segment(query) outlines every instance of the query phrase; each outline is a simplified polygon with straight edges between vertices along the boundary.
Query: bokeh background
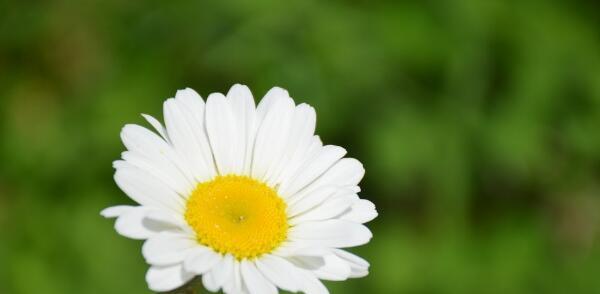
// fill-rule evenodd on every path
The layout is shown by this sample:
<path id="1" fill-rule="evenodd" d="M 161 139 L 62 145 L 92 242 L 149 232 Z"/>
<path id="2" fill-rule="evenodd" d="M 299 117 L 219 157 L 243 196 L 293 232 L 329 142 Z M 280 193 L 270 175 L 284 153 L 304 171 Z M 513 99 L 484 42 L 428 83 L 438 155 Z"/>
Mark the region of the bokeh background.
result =
<path id="1" fill-rule="evenodd" d="M 60 1 L 0 1 L 0 293 L 149 293 L 144 281 L 145 265 L 140 252 L 141 243 L 116 235 L 112 220 L 101 219 L 98 211 L 107 206 L 131 201 L 113 184 L 111 163 L 123 149 L 118 133 L 125 123 L 143 123 L 140 112 L 161 116 L 162 101 L 180 88 L 192 87 L 204 96 L 213 91 L 225 92 L 234 83 L 248 84 L 258 99 L 274 85 L 286 87 L 297 101 L 311 103 L 318 111 L 318 132 L 326 143 L 344 146 L 366 166 L 362 196 L 375 202 L 381 215 L 370 224 L 375 236 L 370 244 L 353 250 L 371 261 L 371 274 L 364 279 L 327 283 L 332 293 L 600 293 L 600 5 L 593 1 L 446 0 L 442 1 L 169 1 L 64 0 Z"/>

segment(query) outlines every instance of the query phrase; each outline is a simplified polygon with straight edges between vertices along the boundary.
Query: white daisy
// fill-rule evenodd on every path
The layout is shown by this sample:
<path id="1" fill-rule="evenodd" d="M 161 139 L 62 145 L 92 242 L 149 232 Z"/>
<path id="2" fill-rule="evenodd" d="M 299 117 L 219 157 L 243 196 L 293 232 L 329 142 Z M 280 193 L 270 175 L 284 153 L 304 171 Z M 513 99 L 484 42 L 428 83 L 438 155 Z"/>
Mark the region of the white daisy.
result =
<path id="1" fill-rule="evenodd" d="M 137 125 L 126 125 L 120 134 L 128 151 L 122 152 L 122 159 L 114 162 L 116 184 L 140 206 L 116 206 L 105 209 L 101 214 L 106 217 L 117 217 L 115 228 L 118 233 L 129 238 L 146 240 L 141 250 L 150 267 L 145 278 L 152 291 L 168 291 L 180 287 L 196 276 L 202 275 L 202 283 L 208 290 L 216 292 L 261 294 L 278 292 L 278 288 L 293 292 L 328 293 L 321 280 L 344 280 L 368 275 L 369 262 L 342 249 L 366 244 L 373 235 L 363 224 L 378 216 L 374 204 L 358 197 L 358 184 L 365 172 L 357 159 L 345 158 L 346 149 L 331 145 L 323 145 L 318 136 L 314 135 L 316 119 L 314 108 L 306 104 L 296 105 L 286 90 L 276 87 L 270 90 L 256 108 L 251 92 L 246 86 L 234 85 L 226 95 L 215 93 L 209 95 L 206 102 L 192 89 L 181 90 L 164 103 L 165 127 L 152 116 L 143 115 L 159 134 Z"/>

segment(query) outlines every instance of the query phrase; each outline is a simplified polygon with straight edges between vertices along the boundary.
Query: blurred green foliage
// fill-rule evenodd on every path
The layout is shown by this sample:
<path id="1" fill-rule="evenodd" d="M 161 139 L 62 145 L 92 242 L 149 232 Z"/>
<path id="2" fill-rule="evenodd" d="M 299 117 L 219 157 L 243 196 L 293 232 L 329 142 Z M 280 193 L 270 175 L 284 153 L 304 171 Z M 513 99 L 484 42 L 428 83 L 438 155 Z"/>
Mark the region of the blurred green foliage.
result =
<path id="1" fill-rule="evenodd" d="M 501 0 L 389 1 L 66 1 L 7 1 L 0 4 L 0 293 L 148 293 L 144 279 L 145 265 L 140 252 L 141 243 L 117 236 L 111 222 L 98 216 L 103 207 L 129 201 L 113 182 L 111 164 L 123 149 L 118 134 L 124 123 L 142 123 L 140 112 L 161 116 L 162 101 L 180 88 L 192 87 L 204 95 L 216 91 L 225 92 L 234 82 L 248 84 L 258 98 L 274 85 L 285 86 L 296 100 L 314 105 L 319 115 L 318 131 L 326 143 L 345 146 L 367 169 L 362 195 L 375 202 L 381 215 L 370 224 L 375 236 L 371 243 L 355 250 L 371 262 L 371 274 L 366 278 L 328 284 L 332 293 L 600 293 L 600 134 L 600 4 L 592 1 L 505 1 Z"/>

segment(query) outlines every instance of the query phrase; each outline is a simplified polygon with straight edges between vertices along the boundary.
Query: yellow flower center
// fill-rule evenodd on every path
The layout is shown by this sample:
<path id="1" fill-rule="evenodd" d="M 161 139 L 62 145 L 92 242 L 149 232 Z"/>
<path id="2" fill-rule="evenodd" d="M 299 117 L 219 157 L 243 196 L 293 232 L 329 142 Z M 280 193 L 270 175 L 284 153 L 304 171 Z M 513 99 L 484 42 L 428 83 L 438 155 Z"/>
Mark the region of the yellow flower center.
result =
<path id="1" fill-rule="evenodd" d="M 287 237 L 288 226 L 285 203 L 273 189 L 261 182 L 245 176 L 227 175 L 229 176 L 219 176 L 211 181 L 200 183 L 192 193 L 188 200 L 185 215 L 186 220 L 196 233 L 199 242 L 223 254 L 230 253 L 238 259 L 253 258 L 272 251 Z"/>

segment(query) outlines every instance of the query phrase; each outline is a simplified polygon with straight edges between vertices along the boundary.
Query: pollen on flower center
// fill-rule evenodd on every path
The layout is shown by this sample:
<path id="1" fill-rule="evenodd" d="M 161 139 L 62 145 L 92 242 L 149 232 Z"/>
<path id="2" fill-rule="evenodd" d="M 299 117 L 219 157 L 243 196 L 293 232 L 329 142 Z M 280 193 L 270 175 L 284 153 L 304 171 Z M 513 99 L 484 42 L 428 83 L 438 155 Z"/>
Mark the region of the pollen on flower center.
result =
<path id="1" fill-rule="evenodd" d="M 288 227 L 285 202 L 281 199 L 273 189 L 263 183 L 246 176 L 229 175 L 217 177 L 211 181 L 200 183 L 192 193 L 188 200 L 184 218 L 194 230 L 199 242 L 223 254 L 230 253 L 238 259 L 253 258 L 272 251 L 276 248 L 286 239 Z"/>

